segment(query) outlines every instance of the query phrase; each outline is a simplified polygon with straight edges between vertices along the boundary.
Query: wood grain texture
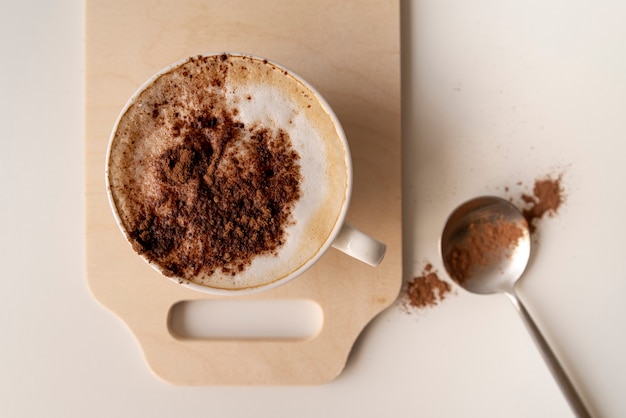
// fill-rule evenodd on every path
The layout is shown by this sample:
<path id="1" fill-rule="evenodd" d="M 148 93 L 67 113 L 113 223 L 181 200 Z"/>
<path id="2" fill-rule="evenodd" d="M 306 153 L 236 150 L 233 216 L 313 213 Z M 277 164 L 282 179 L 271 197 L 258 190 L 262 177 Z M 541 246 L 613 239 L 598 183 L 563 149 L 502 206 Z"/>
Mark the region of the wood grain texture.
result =
<path id="1" fill-rule="evenodd" d="M 178 385 L 289 385 L 320 384 L 334 379 L 343 369 L 354 341 L 369 321 L 394 301 L 402 284 L 401 211 L 400 53 L 399 2 L 383 0 L 357 1 L 218 1 L 86 0 L 86 215 L 87 279 L 94 297 L 126 322 L 139 341 L 152 371 L 164 380 Z M 283 287 L 248 298 L 314 299 L 321 307 L 325 318 L 320 333 L 311 339 L 294 341 L 260 340 L 185 340 L 174 337 L 168 329 L 169 309 L 179 301 L 215 298 L 189 290 L 163 278 L 136 255 L 117 228 L 109 207 L 104 184 L 104 164 L 107 145 L 113 124 L 126 101 L 145 80 L 166 65 L 192 55 L 225 51 L 238 51 L 268 57 L 302 76 L 320 91 L 338 115 L 349 140 L 354 166 L 354 189 L 347 221 L 388 244 L 385 260 L 375 269 L 331 249 L 312 269 Z"/>

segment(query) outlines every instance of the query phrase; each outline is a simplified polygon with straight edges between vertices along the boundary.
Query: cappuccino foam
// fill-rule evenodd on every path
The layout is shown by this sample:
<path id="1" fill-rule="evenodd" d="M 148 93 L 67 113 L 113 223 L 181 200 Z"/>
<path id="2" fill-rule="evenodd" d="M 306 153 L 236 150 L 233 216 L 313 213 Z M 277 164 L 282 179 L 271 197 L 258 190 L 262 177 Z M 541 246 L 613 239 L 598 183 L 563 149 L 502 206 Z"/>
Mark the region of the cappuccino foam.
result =
<path id="1" fill-rule="evenodd" d="M 276 281 L 288 276 L 311 260 L 327 242 L 345 205 L 348 180 L 347 152 L 332 117 L 310 89 L 287 71 L 266 61 L 246 56 L 224 55 L 191 58 L 163 72 L 136 94 L 120 117 L 111 141 L 108 165 L 109 192 L 122 227 L 135 250 L 166 275 L 213 288 L 226 289 L 252 288 Z"/>

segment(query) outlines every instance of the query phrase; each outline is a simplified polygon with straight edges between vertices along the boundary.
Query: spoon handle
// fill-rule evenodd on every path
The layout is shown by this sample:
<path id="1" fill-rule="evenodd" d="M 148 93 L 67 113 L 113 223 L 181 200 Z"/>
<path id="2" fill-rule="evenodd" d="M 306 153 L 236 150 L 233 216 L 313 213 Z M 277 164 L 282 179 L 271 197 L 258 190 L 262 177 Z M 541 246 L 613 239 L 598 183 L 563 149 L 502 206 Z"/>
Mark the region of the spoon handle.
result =
<path id="1" fill-rule="evenodd" d="M 567 375 L 545 339 L 520 300 L 514 292 L 507 293 L 520 315 L 538 347 L 546 363 L 547 364 L 571 407 L 578 417 L 586 418 L 591 416 Z"/>

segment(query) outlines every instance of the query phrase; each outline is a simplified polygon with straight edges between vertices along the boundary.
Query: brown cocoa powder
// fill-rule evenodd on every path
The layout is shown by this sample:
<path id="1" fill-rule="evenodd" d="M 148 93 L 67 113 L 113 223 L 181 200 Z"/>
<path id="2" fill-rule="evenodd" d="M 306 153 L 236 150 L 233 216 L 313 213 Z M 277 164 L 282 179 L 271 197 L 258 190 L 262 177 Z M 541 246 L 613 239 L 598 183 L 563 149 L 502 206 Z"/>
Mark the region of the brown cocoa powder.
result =
<path id="1" fill-rule="evenodd" d="M 285 229 L 294 222 L 291 212 L 300 195 L 301 174 L 299 156 L 288 133 L 282 129 L 273 129 L 255 124 L 246 125 L 237 119 L 238 109 L 227 105 L 224 96 L 210 91 L 205 84 L 220 85 L 229 67 L 228 63 L 215 63 L 208 57 L 189 58 L 181 75 L 189 78 L 163 88 L 159 101 L 154 101 L 146 113 L 154 126 L 163 126 L 169 138 L 177 138 L 176 145 L 166 149 L 147 164 L 157 173 L 159 183 L 155 185 L 153 193 L 135 204 L 141 209 L 127 221 L 128 234 L 135 250 L 160 266 L 165 275 L 188 279 L 201 275 L 209 276 L 218 271 L 233 276 L 247 268 L 255 256 L 276 254 L 286 238 Z M 181 109 L 180 97 L 188 97 L 203 105 L 197 107 L 189 106 L 184 118 Z"/>
<path id="2" fill-rule="evenodd" d="M 524 233 L 518 224 L 498 218 L 495 222 L 474 222 L 469 225 L 466 238 L 461 245 L 455 246 L 447 256 L 446 262 L 450 269 L 452 279 L 460 285 L 471 279 L 476 269 L 488 266 L 504 257 L 509 257 Z"/>
<path id="3" fill-rule="evenodd" d="M 406 308 L 415 308 L 419 309 L 436 306 L 450 293 L 452 289 L 449 283 L 440 279 L 437 273 L 429 262 L 424 268 L 419 276 L 415 277 L 407 283 L 406 290 L 406 296 L 404 304 Z"/>
<path id="4" fill-rule="evenodd" d="M 470 236 L 467 247 L 455 247 L 448 257 L 457 273 L 452 278 L 456 283 L 461 284 L 470 279 L 475 268 L 487 266 L 496 257 L 510 256 L 512 250 L 524 233 L 517 224 L 503 221 L 492 224 L 474 224 L 470 226 Z M 524 216 L 528 223 L 531 233 L 536 230 L 536 222 L 545 216 L 554 216 L 565 200 L 564 190 L 561 183 L 563 174 L 556 176 L 547 176 L 535 180 L 532 194 L 522 193 L 521 200 L 529 206 L 522 210 Z M 437 306 L 452 290 L 450 284 L 440 279 L 437 272 L 433 270 L 432 264 L 427 263 L 420 275 L 413 278 L 406 284 L 404 308 L 423 308 Z M 516 186 L 522 186 L 523 182 L 517 181 Z M 506 186 L 504 192 L 509 192 L 510 188 Z"/>
<path id="5" fill-rule="evenodd" d="M 166 275 L 183 276 L 191 271 L 193 275 L 203 272 L 210 275 L 216 268 L 227 274 L 234 274 L 243 270 L 257 254 L 272 254 L 281 245 L 284 238 L 284 229 L 291 221 L 291 207 L 298 198 L 300 175 L 297 153 L 291 148 L 289 136 L 280 130 L 275 135 L 266 129 L 256 129 L 252 136 L 254 140 L 245 144 L 246 159 L 229 154 L 229 143 L 238 140 L 243 126 L 226 115 L 221 115 L 210 131 L 207 127 L 190 129 L 183 144 L 166 151 L 158 162 L 162 182 L 158 199 L 145 202 L 144 216 L 136 220 L 130 232 L 138 252 L 162 263 Z M 189 237 L 201 242 L 203 250 L 188 258 L 170 257 L 174 249 L 183 246 Z M 224 158 L 230 159 L 229 170 L 217 173 L 216 168 Z M 194 183 L 193 192 L 182 196 L 180 185 Z M 187 237 L 190 230 L 195 236 Z"/>
<path id="6" fill-rule="evenodd" d="M 554 178 L 549 176 L 535 180 L 532 195 L 528 194 L 522 194 L 521 199 L 530 206 L 523 210 L 524 216 L 528 222 L 531 233 L 535 231 L 537 226 L 536 221 L 542 218 L 546 215 L 553 217 L 564 202 L 564 192 L 561 184 L 562 174 Z"/>

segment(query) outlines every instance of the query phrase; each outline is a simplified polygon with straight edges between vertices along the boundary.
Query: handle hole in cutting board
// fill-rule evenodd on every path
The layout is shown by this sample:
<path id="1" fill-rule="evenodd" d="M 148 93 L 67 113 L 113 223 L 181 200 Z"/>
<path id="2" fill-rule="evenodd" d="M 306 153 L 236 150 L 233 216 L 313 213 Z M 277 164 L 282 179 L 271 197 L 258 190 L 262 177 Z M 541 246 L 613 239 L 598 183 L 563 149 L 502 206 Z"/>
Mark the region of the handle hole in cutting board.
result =
<path id="1" fill-rule="evenodd" d="M 311 300 L 204 300 L 182 301 L 175 304 L 170 310 L 168 320 L 169 331 L 176 337 L 183 339 L 244 339 L 305 340 L 315 337 L 321 330 L 323 323 L 323 311 L 319 304 Z"/>

